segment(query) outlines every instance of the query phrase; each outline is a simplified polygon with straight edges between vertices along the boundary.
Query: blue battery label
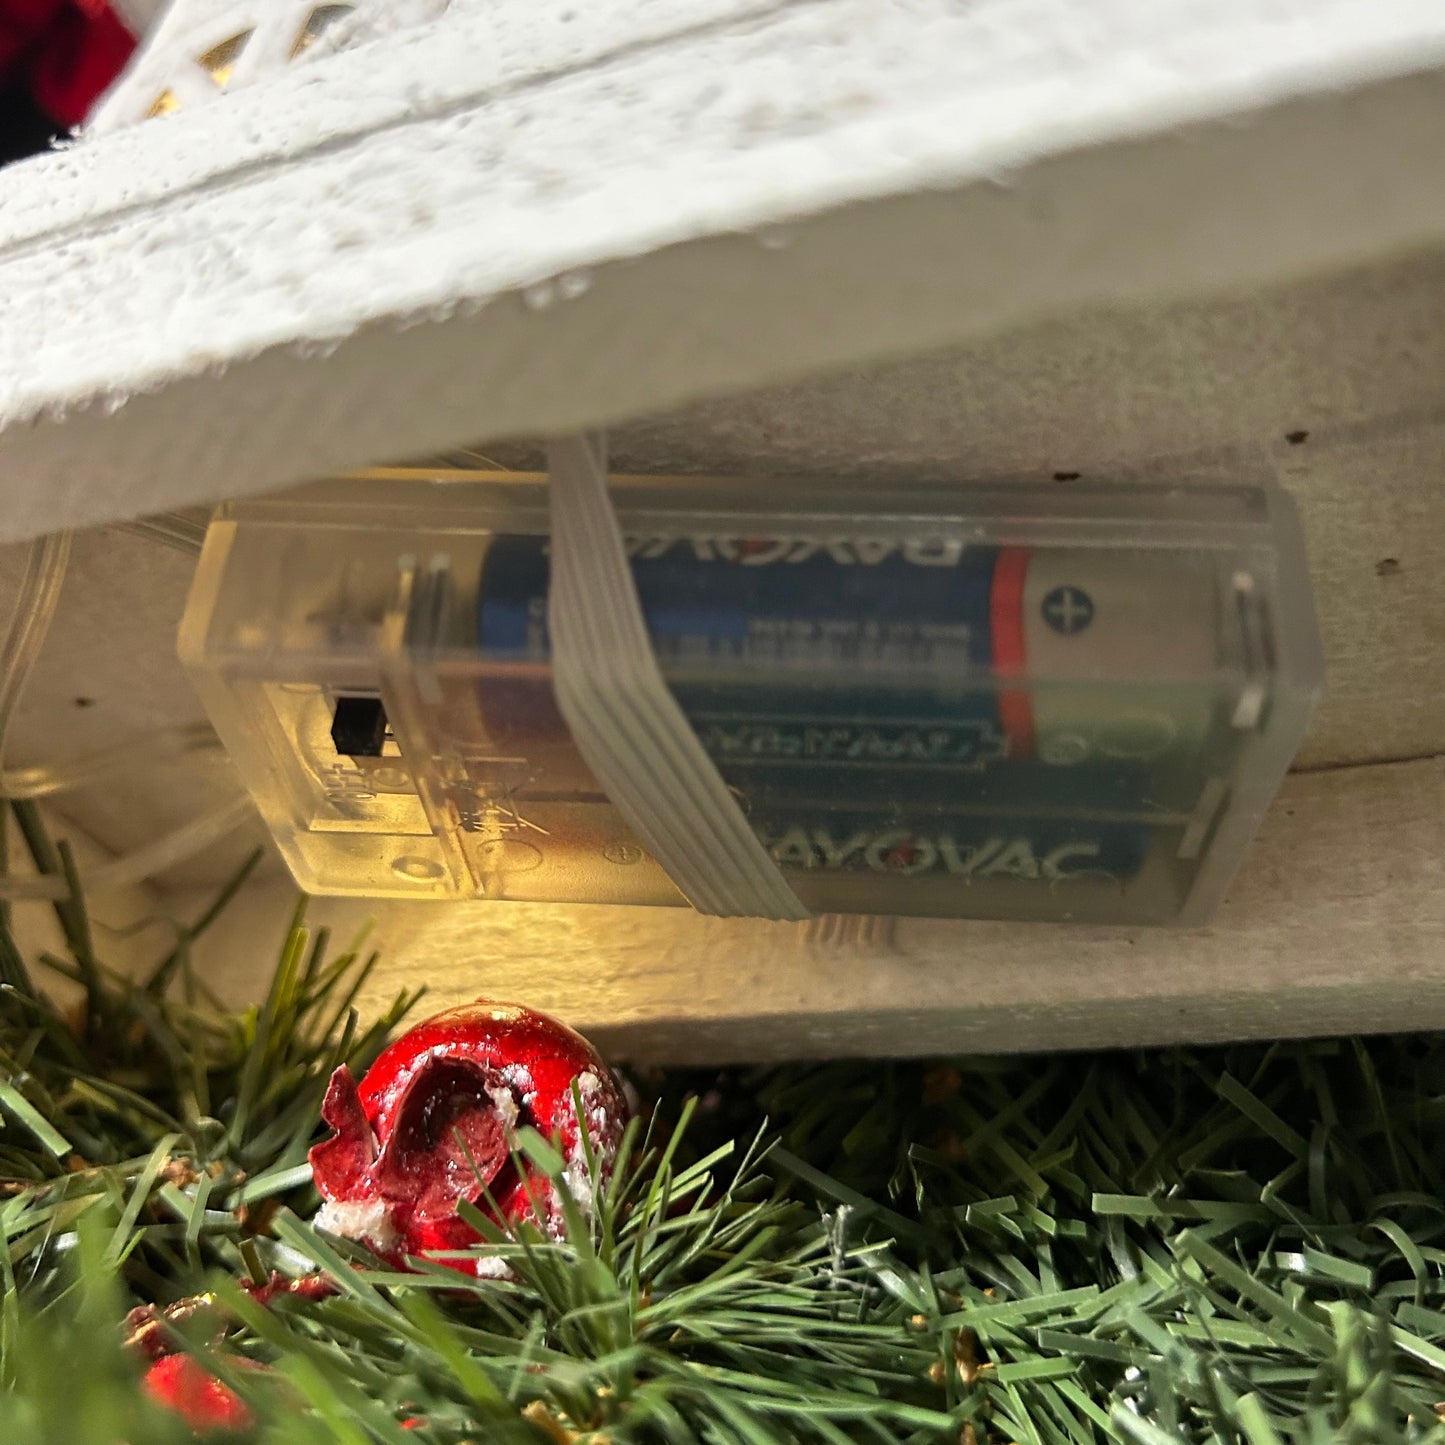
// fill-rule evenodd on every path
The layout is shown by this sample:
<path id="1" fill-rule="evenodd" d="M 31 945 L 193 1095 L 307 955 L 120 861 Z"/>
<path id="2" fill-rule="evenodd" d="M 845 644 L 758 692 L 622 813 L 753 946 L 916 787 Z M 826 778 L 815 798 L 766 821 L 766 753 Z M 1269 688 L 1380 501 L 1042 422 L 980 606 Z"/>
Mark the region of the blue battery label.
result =
<path id="1" fill-rule="evenodd" d="M 987 667 L 990 660 L 988 618 L 994 554 L 990 548 L 963 548 L 960 544 L 807 542 L 710 538 L 634 539 L 630 545 L 633 574 L 647 627 L 660 663 L 734 661 L 756 664 L 862 664 L 913 669 Z M 548 566 L 543 537 L 508 536 L 495 540 L 486 559 L 479 622 L 481 647 L 496 655 L 538 659 L 548 654 L 545 624 Z"/>
<path id="2" fill-rule="evenodd" d="M 642 538 L 630 543 L 633 573 L 647 630 L 670 686 L 710 754 L 722 761 L 931 761 L 956 767 L 978 766 L 1005 753 L 995 702 L 984 685 L 991 659 L 989 614 L 994 552 L 945 542 L 859 542 L 708 538 Z M 485 654 L 498 660 L 545 661 L 551 653 L 546 629 L 548 564 L 543 537 L 509 536 L 495 539 L 485 560 L 478 609 L 478 644 Z"/>
<path id="3" fill-rule="evenodd" d="M 1137 761 L 1103 758 L 1064 770 L 1034 756 L 1006 715 L 1027 679 L 996 685 L 996 670 L 1016 653 L 1021 632 L 1019 554 L 949 543 L 657 537 L 632 540 L 629 550 L 644 621 L 670 689 L 764 842 L 783 867 L 1061 881 L 1084 877 L 1125 879 L 1137 871 L 1160 816 L 1150 799 L 1150 777 Z M 497 663 L 548 660 L 546 539 L 513 535 L 493 541 L 479 583 L 478 644 Z M 566 733 L 545 681 L 510 675 L 485 682 L 484 704 L 495 728 L 521 722 L 513 738 L 525 751 L 526 735 Z"/>

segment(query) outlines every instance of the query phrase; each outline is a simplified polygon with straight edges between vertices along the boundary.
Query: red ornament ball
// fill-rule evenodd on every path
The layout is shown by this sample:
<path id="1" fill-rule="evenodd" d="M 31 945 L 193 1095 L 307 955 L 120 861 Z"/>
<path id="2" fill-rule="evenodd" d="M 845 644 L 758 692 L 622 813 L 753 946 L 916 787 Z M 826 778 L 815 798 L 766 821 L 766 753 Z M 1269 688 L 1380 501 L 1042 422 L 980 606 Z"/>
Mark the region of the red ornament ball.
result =
<path id="1" fill-rule="evenodd" d="M 478 1205 L 503 1228 L 533 1217 L 556 1238 L 563 1233 L 562 1204 L 546 1176 L 513 1162 L 515 1131 L 527 1125 L 559 1146 L 565 1163 L 564 1186 L 586 1210 L 593 1200 L 586 1149 L 598 1160 L 603 1181 L 610 1172 L 628 1115 L 621 1093 L 605 1063 L 583 1038 L 554 1019 L 517 1005 L 480 1001 L 439 1014 L 401 1036 L 381 1054 L 358 1086 L 344 1065 L 332 1077 L 321 1116 L 337 1133 L 310 1151 L 314 1181 L 325 1202 L 315 1222 L 324 1230 L 360 1241 L 394 1263 L 433 1251 L 464 1249 L 478 1242 L 478 1235 L 456 1212 L 460 1200 Z M 478 1259 L 440 1261 L 467 1274 L 501 1273 L 497 1261 Z M 482 1199 L 485 1189 L 496 1202 L 495 1212 Z M 574 1083 L 581 1103 L 581 1120 L 574 1104 Z"/>
<path id="2" fill-rule="evenodd" d="M 155 1361 L 147 1370 L 143 1378 L 143 1390 L 154 1400 L 182 1417 L 198 1433 L 224 1430 L 237 1431 L 248 1428 L 252 1422 L 252 1416 L 243 1401 L 227 1386 L 209 1374 L 193 1357 L 183 1354 L 171 1354 Z"/>

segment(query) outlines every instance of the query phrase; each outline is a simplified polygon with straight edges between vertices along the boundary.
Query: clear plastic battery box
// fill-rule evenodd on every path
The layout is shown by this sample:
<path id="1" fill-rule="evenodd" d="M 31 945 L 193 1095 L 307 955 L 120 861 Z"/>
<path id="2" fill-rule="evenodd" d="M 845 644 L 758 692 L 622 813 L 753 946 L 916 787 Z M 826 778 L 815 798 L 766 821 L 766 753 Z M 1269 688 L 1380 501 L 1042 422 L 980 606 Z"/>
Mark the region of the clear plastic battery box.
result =
<path id="1" fill-rule="evenodd" d="M 648 632 L 666 681 L 747 819 L 801 900 L 811 911 L 1120 923 L 1198 923 L 1215 906 L 1304 734 L 1322 685 L 1322 661 L 1298 522 L 1291 501 L 1274 487 L 1003 486 L 916 490 L 673 478 L 616 478 L 612 488 Z M 222 508 L 211 525 L 182 628 L 181 653 L 212 718 L 301 887 L 316 894 L 411 898 L 681 904 L 679 890 L 636 840 L 575 749 L 554 699 L 549 662 L 546 478 L 511 474 L 444 481 L 412 473 L 351 477 Z"/>

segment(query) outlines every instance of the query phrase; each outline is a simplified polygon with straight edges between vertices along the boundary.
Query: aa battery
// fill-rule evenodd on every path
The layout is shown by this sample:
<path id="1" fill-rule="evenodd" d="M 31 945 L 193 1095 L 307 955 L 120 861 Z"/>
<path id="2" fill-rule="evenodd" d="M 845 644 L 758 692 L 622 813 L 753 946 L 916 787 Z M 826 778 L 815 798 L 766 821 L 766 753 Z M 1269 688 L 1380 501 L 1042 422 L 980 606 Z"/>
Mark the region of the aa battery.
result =
<path id="1" fill-rule="evenodd" d="M 753 818 L 754 830 L 782 869 L 821 873 L 885 874 L 895 877 L 947 877 L 962 883 L 1009 880 L 1060 886 L 1103 881 L 1123 886 L 1138 872 L 1149 850 L 1150 831 L 1137 823 L 1010 815 L 991 817 L 942 816 L 882 823 L 876 814 L 837 810 L 812 814 L 770 814 Z"/>
<path id="2" fill-rule="evenodd" d="M 644 620 L 665 678 L 699 737 L 731 784 L 749 790 L 766 771 L 773 787 L 819 772 L 832 775 L 834 791 L 895 786 L 978 794 L 982 777 L 1005 766 L 1012 783 L 1058 793 L 1057 773 L 1102 769 L 1131 790 L 1161 788 L 1179 803 L 1195 785 L 1189 770 L 1218 721 L 1210 684 L 1220 659 L 1218 583 L 1209 565 L 1168 552 L 968 546 L 952 540 L 659 537 L 631 540 L 631 563 Z M 546 684 L 548 564 L 544 537 L 508 536 L 493 540 L 480 575 L 476 642 L 491 667 L 483 699 L 489 725 L 519 746 L 546 744 L 566 734 Z M 1133 800 L 1157 808 L 1158 796 Z"/>

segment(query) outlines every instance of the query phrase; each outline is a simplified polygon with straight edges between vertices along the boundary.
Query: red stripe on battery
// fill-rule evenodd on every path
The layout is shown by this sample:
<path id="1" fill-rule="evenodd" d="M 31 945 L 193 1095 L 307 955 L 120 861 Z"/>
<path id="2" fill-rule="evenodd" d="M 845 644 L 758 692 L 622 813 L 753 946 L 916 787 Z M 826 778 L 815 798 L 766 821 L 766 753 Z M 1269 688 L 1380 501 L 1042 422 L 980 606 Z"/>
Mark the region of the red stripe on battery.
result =
<path id="1" fill-rule="evenodd" d="M 996 559 L 990 597 L 990 623 L 994 674 L 1001 679 L 1025 678 L 1027 665 L 1023 611 L 1023 596 L 1030 555 L 1028 548 L 1002 547 Z M 1028 691 L 1000 689 L 996 697 L 999 720 L 1007 742 L 1007 756 L 1014 758 L 1031 756 L 1034 744 L 1034 723 L 1030 697 Z"/>

